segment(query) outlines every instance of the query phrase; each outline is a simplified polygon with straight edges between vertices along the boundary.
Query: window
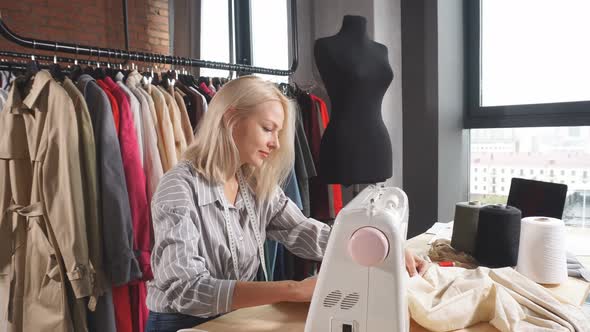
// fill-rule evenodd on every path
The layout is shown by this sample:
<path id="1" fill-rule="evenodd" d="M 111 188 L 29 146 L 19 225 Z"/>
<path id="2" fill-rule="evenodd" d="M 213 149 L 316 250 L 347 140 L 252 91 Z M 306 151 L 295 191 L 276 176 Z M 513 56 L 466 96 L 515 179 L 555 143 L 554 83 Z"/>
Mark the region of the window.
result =
<path id="1" fill-rule="evenodd" d="M 250 0 L 249 7 L 243 7 L 235 6 L 234 11 L 245 14 L 237 16 L 244 16 L 250 13 L 250 20 L 251 40 L 242 40 L 249 38 L 246 36 L 234 36 L 234 39 L 241 38 L 240 42 L 245 45 L 243 50 L 247 54 L 251 48 L 252 55 L 251 63 L 255 66 L 277 69 L 288 69 L 290 65 L 289 60 L 289 21 L 287 7 L 288 1 L 266 0 Z M 205 60 L 230 63 L 229 13 L 230 7 L 228 1 L 201 0 L 201 58 Z M 212 77 L 228 77 L 229 71 L 201 68 L 201 75 Z M 287 82 L 289 77 L 257 74 L 275 82 Z M 234 42 L 234 54 L 238 53 L 235 39 Z M 233 24 L 239 24 L 236 19 Z M 246 26 L 243 31 L 249 31 Z M 247 19 L 241 20 L 247 23 Z"/>
<path id="2" fill-rule="evenodd" d="M 579 137 L 580 135 L 580 131 L 578 127 L 570 127 L 572 128 L 568 128 L 568 132 L 569 136 L 574 137 Z"/>
<path id="3" fill-rule="evenodd" d="M 201 36 L 200 47 L 201 59 L 209 61 L 225 62 L 226 63 L 230 62 L 229 18 L 228 11 L 228 1 L 204 0 L 201 3 Z M 200 68 L 200 75 L 210 77 L 227 77 L 230 72 L 223 70 L 212 69 L 206 68 Z"/>
<path id="4" fill-rule="evenodd" d="M 586 39 L 590 26 L 587 14 L 590 10 L 590 1 L 571 1 L 567 2 L 527 0 L 511 1 L 483 0 L 464 1 L 467 20 L 467 71 L 469 109 L 464 123 L 467 128 L 562 126 L 590 125 L 590 71 L 590 43 L 580 42 Z M 572 136 L 578 134 L 574 128 Z"/>
<path id="5" fill-rule="evenodd" d="M 520 172 L 520 177 L 531 179 L 535 179 L 536 174 L 550 174 L 547 178 L 539 176 L 539 180 L 567 184 L 568 190 L 563 218 L 566 224 L 590 227 L 590 182 L 588 178 L 590 169 L 590 126 L 584 126 L 575 131 L 579 134 L 576 140 L 571 139 L 569 127 L 523 128 L 514 128 L 507 132 L 503 128 L 491 129 L 471 129 L 471 168 L 497 168 L 509 164 Z M 470 192 L 469 200 L 480 200 L 485 203 L 506 203 L 509 187 L 500 182 L 500 191 L 496 192 L 492 180 L 490 191 L 484 190 Z M 503 144 L 508 141 L 518 148 L 510 152 L 494 152 L 484 151 L 478 145 L 483 144 L 490 145 L 489 137 L 493 137 L 497 144 Z M 506 182 L 510 183 L 512 177 L 506 177 Z"/>
<path id="6" fill-rule="evenodd" d="M 287 1 L 267 0 L 251 0 L 252 46 L 253 66 L 281 69 L 288 69 L 290 65 L 289 60 L 289 43 Z M 288 76 L 277 76 L 256 74 L 270 80 L 277 82 L 288 82 Z"/>

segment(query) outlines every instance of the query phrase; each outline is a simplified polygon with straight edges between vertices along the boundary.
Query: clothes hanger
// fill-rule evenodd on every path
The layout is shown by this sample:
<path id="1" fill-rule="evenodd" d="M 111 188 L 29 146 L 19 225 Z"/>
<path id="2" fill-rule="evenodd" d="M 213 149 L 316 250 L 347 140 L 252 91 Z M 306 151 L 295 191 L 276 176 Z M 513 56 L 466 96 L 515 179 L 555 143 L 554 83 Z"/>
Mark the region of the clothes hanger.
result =
<path id="1" fill-rule="evenodd" d="M 31 55 L 31 61 L 27 64 L 27 68 L 25 74 L 27 81 L 41 69 L 41 67 L 38 61 L 36 60 L 35 55 Z M 33 41 L 33 48 L 36 49 L 36 43 L 37 42 Z"/>
<path id="2" fill-rule="evenodd" d="M 25 75 L 26 76 L 29 78 L 34 75 L 40 70 L 41 70 L 41 66 L 37 60 L 36 61 L 35 55 L 33 55 L 31 56 L 31 60 L 27 65 L 27 67 Z"/>
<path id="3" fill-rule="evenodd" d="M 95 79 L 99 80 L 100 78 L 101 80 L 106 78 L 106 74 L 105 69 L 101 66 L 100 59 L 100 49 L 97 48 L 97 66 L 94 70 L 92 75 Z"/>
<path id="4" fill-rule="evenodd" d="M 184 74 L 185 84 L 188 87 L 198 88 L 198 86 L 196 82 L 194 77 L 191 72 L 190 72 L 184 68 L 183 67 Z M 184 59 L 184 65 L 187 66 L 190 64 L 187 59 Z"/>
<path id="5" fill-rule="evenodd" d="M 92 67 L 92 63 L 91 59 L 93 50 L 90 47 L 90 54 L 87 60 L 87 63 L 85 68 L 84 69 L 84 74 L 86 74 L 92 76 L 94 79 L 94 68 Z"/>
<path id="6" fill-rule="evenodd" d="M 62 69 L 57 60 L 57 41 L 55 44 L 55 51 L 54 55 L 53 64 L 50 65 L 49 70 L 50 73 L 55 80 L 61 83 L 63 83 L 64 79 L 65 79 L 65 75 L 62 70 Z"/>
<path id="7" fill-rule="evenodd" d="M 152 79 L 151 84 L 158 85 L 160 85 L 160 80 L 157 70 L 158 72 L 158 67 L 155 61 L 157 60 L 154 56 L 152 59 L 152 69 L 151 71 L 152 75 Z"/>
<path id="8" fill-rule="evenodd" d="M 78 45 L 75 46 L 76 50 L 76 55 L 74 61 L 74 66 L 71 68 L 70 73 L 70 78 L 73 82 L 77 82 L 78 78 L 83 74 L 83 71 L 81 67 L 78 62 Z"/>
<path id="9" fill-rule="evenodd" d="M 123 66 L 123 52 L 121 51 L 118 58 L 119 58 L 119 66 L 120 72 L 122 72 L 124 76 L 123 80 L 126 82 L 128 77 L 131 72 L 131 71 L 129 68 L 129 62 L 127 61 L 125 61 L 126 65 L 124 69 Z"/>
<path id="10" fill-rule="evenodd" d="M 31 60 L 26 64 L 26 68 L 22 79 L 18 80 L 15 80 L 16 87 L 19 91 L 21 95 L 25 95 L 27 86 L 33 76 L 37 74 L 41 69 L 41 65 L 36 59 L 35 55 L 31 55 Z M 35 46 L 35 41 L 34 44 Z"/>
<path id="11" fill-rule="evenodd" d="M 142 86 L 144 86 L 149 85 L 152 79 L 150 74 L 147 70 L 147 66 L 146 68 L 145 63 L 147 58 L 145 54 L 143 58 L 144 62 L 144 66 L 141 71 L 137 67 L 138 72 L 140 72 L 142 76 L 141 82 Z"/>
<path id="12" fill-rule="evenodd" d="M 122 64 L 120 63 L 118 54 L 116 50 L 112 50 L 113 57 L 112 59 L 114 60 L 112 64 L 112 71 L 114 72 L 112 77 L 114 81 L 119 73 L 123 74 L 122 71 Z M 125 82 L 125 77 L 123 77 L 122 81 Z M 117 66 L 117 62 L 119 63 Z"/>
<path id="13" fill-rule="evenodd" d="M 24 75 L 23 74 L 23 78 L 24 79 L 15 81 L 17 87 L 22 95 L 26 94 L 25 93 L 26 87 L 29 82 L 33 76 L 37 74 L 41 69 L 41 67 L 40 63 L 36 60 L 35 55 L 31 55 L 31 61 L 27 63 Z"/>
<path id="14" fill-rule="evenodd" d="M 116 73 L 114 69 L 112 67 L 110 54 L 111 50 L 109 49 L 107 49 L 107 56 L 105 72 L 105 76 L 107 76 L 114 80 L 115 78 Z"/>
<path id="15" fill-rule="evenodd" d="M 221 88 L 221 82 L 220 78 L 216 77 L 215 76 L 212 80 L 212 83 L 215 89 L 218 90 Z"/>
<path id="16" fill-rule="evenodd" d="M 168 84 L 172 86 L 174 88 L 175 85 L 178 80 L 178 72 L 176 67 L 177 61 L 176 63 L 176 58 L 173 58 L 173 60 L 170 69 L 169 68 L 167 77 L 169 81 Z"/>

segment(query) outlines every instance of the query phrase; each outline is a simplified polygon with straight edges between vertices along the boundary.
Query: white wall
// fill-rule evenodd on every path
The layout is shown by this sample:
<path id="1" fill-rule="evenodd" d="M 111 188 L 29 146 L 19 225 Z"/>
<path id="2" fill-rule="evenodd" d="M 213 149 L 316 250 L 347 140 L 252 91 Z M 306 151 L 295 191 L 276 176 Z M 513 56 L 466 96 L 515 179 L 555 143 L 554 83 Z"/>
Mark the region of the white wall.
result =
<path id="1" fill-rule="evenodd" d="M 463 34 L 462 0 L 438 0 L 437 12 L 438 28 L 437 27 L 438 71 L 438 222 L 447 222 L 454 219 L 455 202 L 467 201 L 469 194 L 469 130 L 463 129 L 464 95 L 463 91 L 464 63 L 462 38 L 457 38 Z"/>
<path id="2" fill-rule="evenodd" d="M 402 77 L 401 54 L 401 12 L 399 0 L 374 0 L 374 26 L 375 40 L 387 46 L 389 51 L 389 61 L 394 73 L 394 79 L 383 100 L 382 109 L 383 118 L 390 135 L 392 143 L 393 157 L 393 177 L 387 181 L 388 185 L 403 187 L 403 162 L 403 131 L 402 126 L 403 122 L 402 113 Z"/>

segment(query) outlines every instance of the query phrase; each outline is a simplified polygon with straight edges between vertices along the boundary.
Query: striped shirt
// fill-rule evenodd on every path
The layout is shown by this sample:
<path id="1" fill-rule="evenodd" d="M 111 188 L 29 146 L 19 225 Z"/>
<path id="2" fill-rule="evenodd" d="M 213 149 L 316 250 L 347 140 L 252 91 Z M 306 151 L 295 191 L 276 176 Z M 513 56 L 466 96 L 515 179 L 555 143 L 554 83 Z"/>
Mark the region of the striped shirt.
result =
<path id="1" fill-rule="evenodd" d="M 228 238 L 221 195 L 223 186 L 209 182 L 194 169 L 189 162 L 184 161 L 178 164 L 165 174 L 159 184 L 151 204 L 155 241 L 151 259 L 154 279 L 148 283 L 147 306 L 151 311 L 165 313 L 175 312 L 202 317 L 209 317 L 230 311 L 236 279 Z M 262 242 L 268 237 L 281 243 L 295 255 L 312 260 L 321 260 L 325 251 L 331 227 L 316 220 L 305 217 L 299 209 L 284 193 L 281 189 L 277 187 L 277 194 L 270 200 L 260 204 L 256 203 L 251 190 L 247 190 L 250 201 L 254 203 Z M 253 227 L 249 220 L 243 198 L 239 190 L 235 205 L 229 205 L 230 224 L 236 244 L 240 281 L 251 281 L 255 279 L 260 263 L 257 244 Z"/>

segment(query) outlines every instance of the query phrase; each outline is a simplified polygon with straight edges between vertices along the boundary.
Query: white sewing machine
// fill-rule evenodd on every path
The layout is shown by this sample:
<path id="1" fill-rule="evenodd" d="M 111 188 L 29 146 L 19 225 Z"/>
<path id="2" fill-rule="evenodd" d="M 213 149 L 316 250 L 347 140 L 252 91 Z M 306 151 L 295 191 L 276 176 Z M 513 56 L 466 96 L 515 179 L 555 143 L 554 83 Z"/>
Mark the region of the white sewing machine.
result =
<path id="1" fill-rule="evenodd" d="M 408 202 L 406 194 L 398 188 L 381 188 L 370 185 L 341 210 L 335 221 L 318 277 L 304 332 L 409 332 L 409 322 L 405 283 L 406 276 L 403 245 L 407 234 L 408 212 Z"/>

